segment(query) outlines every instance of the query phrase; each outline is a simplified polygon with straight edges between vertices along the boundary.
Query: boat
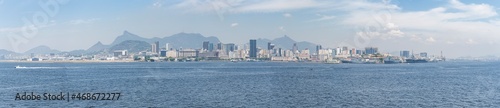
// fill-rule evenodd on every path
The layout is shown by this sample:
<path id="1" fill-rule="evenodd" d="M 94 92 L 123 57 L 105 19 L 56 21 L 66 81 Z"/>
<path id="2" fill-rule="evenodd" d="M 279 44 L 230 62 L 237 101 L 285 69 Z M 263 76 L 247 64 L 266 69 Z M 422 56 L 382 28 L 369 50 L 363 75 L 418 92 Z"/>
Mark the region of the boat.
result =
<path id="1" fill-rule="evenodd" d="M 19 66 L 14 67 L 17 69 L 18 68 L 25 68 L 27 67 L 23 67 L 18 65 Z"/>
<path id="2" fill-rule="evenodd" d="M 430 62 L 428 60 L 424 59 L 406 59 L 406 63 L 425 63 Z"/>
<path id="3" fill-rule="evenodd" d="M 328 59 L 324 62 L 327 64 L 339 64 L 342 62 L 336 59 Z"/>

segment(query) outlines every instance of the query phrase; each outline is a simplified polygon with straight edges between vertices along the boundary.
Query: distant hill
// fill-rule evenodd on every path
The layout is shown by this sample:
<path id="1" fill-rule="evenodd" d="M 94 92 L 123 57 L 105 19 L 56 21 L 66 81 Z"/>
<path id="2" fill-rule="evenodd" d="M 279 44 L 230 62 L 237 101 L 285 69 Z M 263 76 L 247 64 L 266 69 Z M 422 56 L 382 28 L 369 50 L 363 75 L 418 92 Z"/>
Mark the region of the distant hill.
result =
<path id="1" fill-rule="evenodd" d="M 180 33 L 165 37 L 161 38 L 156 37 L 154 38 L 144 38 L 134 34 L 127 31 L 124 31 L 122 35 L 118 36 L 111 44 L 107 45 L 102 44 L 100 41 L 95 44 L 86 50 L 76 50 L 62 53 L 66 53 L 74 55 L 89 54 L 95 54 L 101 52 L 112 52 L 115 50 L 127 50 L 130 52 L 137 52 L 151 50 L 151 45 L 158 40 L 160 44 L 160 48 L 164 48 L 166 43 L 169 43 L 169 48 L 173 48 L 177 49 L 181 48 L 192 48 L 196 49 L 201 48 L 204 41 L 208 41 L 212 43 L 219 43 L 220 41 L 217 37 L 211 36 L 206 37 L 198 33 Z M 302 50 L 308 48 L 311 52 L 315 51 L 316 44 L 304 41 L 298 42 L 285 35 L 285 36 L 277 38 L 272 40 L 268 39 L 257 39 L 257 46 L 266 49 L 267 47 L 267 43 L 270 42 L 276 45 L 276 48 L 292 49 L 294 43 L 296 43 L 299 49 Z M 24 54 L 28 54 L 33 53 L 38 54 L 61 53 L 60 51 L 52 49 L 46 46 L 39 46 L 25 52 Z M 7 53 L 13 53 L 4 50 L 0 50 L 0 55 Z"/>
<path id="2" fill-rule="evenodd" d="M 107 45 L 102 44 L 99 40 L 99 42 L 95 44 L 85 51 L 87 52 L 88 52 L 88 53 L 101 51 L 110 47 L 111 46 Z"/>
<path id="3" fill-rule="evenodd" d="M 147 50 L 151 49 L 151 44 L 148 43 L 143 41 L 135 40 L 127 40 L 125 41 L 120 43 L 109 48 L 109 52 L 111 53 L 116 50 L 128 50 L 128 52 L 134 53 L 143 51 L 147 51 Z"/>
<path id="4" fill-rule="evenodd" d="M 290 49 L 294 48 L 293 47 L 293 44 L 296 43 L 299 49 L 299 50 L 303 50 L 307 48 L 311 51 L 309 52 L 314 52 L 316 49 L 316 44 L 309 42 L 304 41 L 300 42 L 298 42 L 285 35 L 285 36 L 277 38 L 272 40 L 266 39 L 257 39 L 257 46 L 263 48 L 263 49 L 267 49 L 267 43 L 270 42 L 273 44 L 275 44 L 275 48 Z"/>
<path id="5" fill-rule="evenodd" d="M 5 55 L 14 54 L 18 54 L 16 53 L 15 52 L 2 49 L 0 49 L 0 55 Z"/>
<path id="6" fill-rule="evenodd" d="M 126 31 L 124 31 L 122 35 L 118 36 L 110 45 L 113 46 L 125 41 L 130 40 L 135 40 L 147 42 L 147 43 L 152 44 L 158 40 L 160 44 L 160 48 L 165 47 L 165 44 L 168 43 L 170 48 L 181 48 L 179 47 L 188 48 L 201 48 L 202 46 L 203 41 L 209 41 L 212 43 L 216 43 L 220 42 L 218 38 L 213 36 L 207 37 L 204 36 L 198 33 L 180 33 L 169 36 L 168 36 L 161 38 L 144 38 Z M 94 45 L 95 46 L 98 44 Z"/>
<path id="7" fill-rule="evenodd" d="M 29 54 L 33 53 L 38 54 L 45 54 L 56 53 L 60 53 L 61 51 L 56 50 L 52 49 L 47 46 L 42 45 L 37 47 L 36 47 L 29 50 L 24 53 L 25 54 Z"/>

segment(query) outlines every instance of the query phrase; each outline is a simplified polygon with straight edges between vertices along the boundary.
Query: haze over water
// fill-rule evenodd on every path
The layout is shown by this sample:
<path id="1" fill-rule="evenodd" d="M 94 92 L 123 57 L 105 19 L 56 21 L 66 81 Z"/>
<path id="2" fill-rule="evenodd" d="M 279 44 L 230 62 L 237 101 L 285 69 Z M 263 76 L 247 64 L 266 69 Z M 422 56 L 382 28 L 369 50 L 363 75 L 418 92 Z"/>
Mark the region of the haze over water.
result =
<path id="1" fill-rule="evenodd" d="M 499 88 L 499 73 L 498 66 L 500 62 L 449 62 L 414 64 L 341 64 L 293 63 L 255 62 L 251 63 L 243 62 L 234 63 L 226 62 L 200 62 L 170 63 L 163 62 L 159 63 L 0 63 L 0 99 L 2 103 L 0 107 L 41 107 L 45 106 L 66 107 L 89 107 L 93 106 L 112 107 L 218 107 L 500 107 Z M 108 101 L 73 100 L 69 102 L 63 101 L 14 101 L 15 94 L 22 92 L 49 93 L 69 92 L 73 93 L 96 92 L 121 92 L 120 100 Z M 14 69 L 16 65 L 26 66 L 26 69 Z"/>

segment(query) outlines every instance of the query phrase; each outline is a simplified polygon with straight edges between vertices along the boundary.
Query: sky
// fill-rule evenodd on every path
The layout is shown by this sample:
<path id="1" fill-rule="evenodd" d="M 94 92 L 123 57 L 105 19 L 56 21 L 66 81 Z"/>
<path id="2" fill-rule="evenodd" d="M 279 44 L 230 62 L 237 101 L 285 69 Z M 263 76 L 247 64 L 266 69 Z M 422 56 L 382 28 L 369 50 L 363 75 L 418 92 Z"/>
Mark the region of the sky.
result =
<path id="1" fill-rule="evenodd" d="M 44 45 L 57 50 L 66 51 L 81 49 L 87 49 L 99 41 L 105 44 L 109 44 L 125 30 L 146 38 L 170 36 L 181 32 L 190 33 L 199 33 L 205 36 L 216 36 L 224 43 L 245 44 L 250 39 L 266 38 L 271 39 L 287 36 L 297 41 L 306 41 L 322 45 L 325 48 L 333 48 L 347 46 L 351 48 L 378 47 L 380 51 L 395 54 L 402 50 L 408 50 L 416 53 L 427 52 L 431 55 L 440 55 L 441 50 L 446 57 L 479 56 L 500 56 L 500 18 L 497 12 L 500 6 L 500 1 L 494 0 L 20 0 L 0 0 L 0 49 L 4 49 L 17 52 L 24 52 L 37 46 Z"/>

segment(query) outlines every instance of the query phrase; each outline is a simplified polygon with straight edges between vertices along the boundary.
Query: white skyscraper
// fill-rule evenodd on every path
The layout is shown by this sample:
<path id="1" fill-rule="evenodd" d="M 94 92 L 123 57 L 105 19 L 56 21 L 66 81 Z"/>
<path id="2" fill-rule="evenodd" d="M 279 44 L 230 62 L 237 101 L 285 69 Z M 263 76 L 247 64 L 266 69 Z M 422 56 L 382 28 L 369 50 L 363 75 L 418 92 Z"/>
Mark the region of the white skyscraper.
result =
<path id="1" fill-rule="evenodd" d="M 165 49 L 168 51 L 169 49 L 170 51 L 169 47 L 169 43 L 166 43 Z"/>

